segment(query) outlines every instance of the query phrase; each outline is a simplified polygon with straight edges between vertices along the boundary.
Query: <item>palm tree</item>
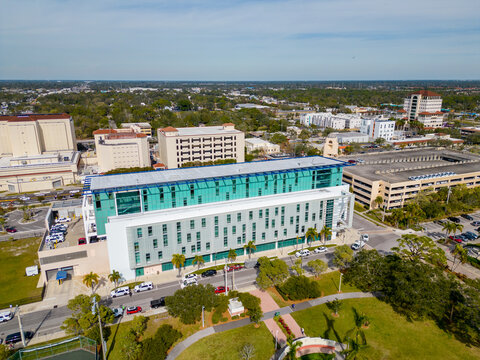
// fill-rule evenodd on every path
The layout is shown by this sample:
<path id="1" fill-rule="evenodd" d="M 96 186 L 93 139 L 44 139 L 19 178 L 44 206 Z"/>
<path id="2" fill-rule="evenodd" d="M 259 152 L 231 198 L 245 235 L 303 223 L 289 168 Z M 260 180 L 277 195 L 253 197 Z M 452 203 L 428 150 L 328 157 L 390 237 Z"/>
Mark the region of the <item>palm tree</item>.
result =
<path id="1" fill-rule="evenodd" d="M 99 283 L 99 275 L 95 273 L 91 272 L 90 273 L 85 275 L 83 278 L 83 282 L 86 286 L 91 288 L 92 292 L 93 295 L 94 291 L 94 287 Z"/>
<path id="2" fill-rule="evenodd" d="M 287 359 L 290 360 L 296 360 L 297 358 L 296 353 L 298 348 L 302 346 L 302 342 L 294 340 L 293 336 L 289 336 L 287 339 L 287 344 L 289 348 L 289 350 L 287 354 Z"/>
<path id="3" fill-rule="evenodd" d="M 380 195 L 378 195 L 374 200 L 374 202 L 377 208 L 380 207 L 383 203 L 383 197 Z"/>
<path id="4" fill-rule="evenodd" d="M 353 309 L 354 313 L 354 321 L 355 325 L 351 330 L 347 331 L 345 340 L 349 339 L 353 339 L 356 343 L 362 345 L 366 345 L 367 343 L 365 333 L 362 328 L 363 325 L 368 322 L 368 319 L 366 315 L 358 313 L 355 308 Z"/>
<path id="5" fill-rule="evenodd" d="M 185 255 L 181 254 L 173 254 L 172 257 L 172 263 L 179 271 L 179 277 L 181 272 L 181 267 L 184 266 L 185 262 Z"/>
<path id="6" fill-rule="evenodd" d="M 443 223 L 442 228 L 442 230 L 446 232 L 446 237 L 448 237 L 448 235 L 454 232 L 456 227 L 455 228 L 455 223 L 451 222 L 448 221 L 448 222 Z"/>
<path id="7" fill-rule="evenodd" d="M 452 264 L 452 271 L 454 271 L 459 264 L 463 264 L 467 262 L 468 260 L 468 254 L 466 249 L 461 246 L 462 245 L 457 244 L 452 252 L 454 256 L 454 258 Z M 458 259 L 458 264 L 457 262 Z"/>
<path id="8" fill-rule="evenodd" d="M 313 239 L 310 242 L 315 241 L 315 240 L 318 236 L 318 233 L 316 229 L 314 228 L 308 228 L 306 234 L 305 232 L 305 237 L 307 241 L 307 245 L 309 242 L 309 239 Z"/>
<path id="9" fill-rule="evenodd" d="M 329 227 L 325 225 L 321 230 L 320 232 L 320 236 L 323 238 L 323 242 L 324 244 L 326 243 L 326 239 L 332 235 L 332 229 Z"/>
<path id="10" fill-rule="evenodd" d="M 237 254 L 235 250 L 234 249 L 230 249 L 228 255 L 228 260 L 231 262 L 235 261 L 237 257 Z"/>
<path id="11" fill-rule="evenodd" d="M 251 251 L 254 250 L 255 252 L 256 248 L 254 241 L 249 241 L 245 246 L 244 244 L 244 248 L 248 250 L 249 257 L 249 261 L 251 257 Z"/>
<path id="12" fill-rule="evenodd" d="M 353 339 L 348 338 L 346 340 L 348 344 L 348 350 L 343 351 L 342 353 L 345 354 L 345 360 L 356 360 L 358 355 L 361 351 L 366 345 L 363 345 L 357 342 Z"/>
<path id="13" fill-rule="evenodd" d="M 114 283 L 115 288 L 119 287 L 118 286 L 118 282 L 119 282 L 121 278 L 121 274 L 117 271 L 116 270 L 112 270 L 112 271 L 108 276 L 108 278 L 110 282 Z"/>
<path id="14" fill-rule="evenodd" d="M 462 232 L 464 228 L 465 227 L 461 224 L 457 223 L 453 223 L 454 227 L 453 225 L 453 235 L 454 237 L 457 232 Z"/>
<path id="15" fill-rule="evenodd" d="M 195 255 L 195 256 L 192 262 L 193 265 L 197 264 L 198 268 L 199 271 L 201 265 L 205 263 L 205 261 L 203 257 L 204 256 L 199 255 Z"/>

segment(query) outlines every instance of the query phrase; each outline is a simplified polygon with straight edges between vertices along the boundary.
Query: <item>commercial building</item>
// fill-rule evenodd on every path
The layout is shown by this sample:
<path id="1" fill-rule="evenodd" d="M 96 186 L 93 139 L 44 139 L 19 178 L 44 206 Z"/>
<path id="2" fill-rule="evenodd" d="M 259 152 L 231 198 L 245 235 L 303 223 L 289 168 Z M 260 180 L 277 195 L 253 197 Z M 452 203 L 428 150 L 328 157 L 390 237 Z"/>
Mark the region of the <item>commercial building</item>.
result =
<path id="1" fill-rule="evenodd" d="M 173 169 L 181 167 L 183 164 L 196 161 L 203 162 L 214 161 L 224 159 L 234 159 L 239 163 L 244 161 L 244 150 L 245 146 L 244 133 L 235 129 L 234 124 L 230 123 L 226 123 L 221 126 L 212 126 L 194 127 L 176 128 L 170 127 L 158 129 L 159 158 L 159 162 L 165 164 L 166 168 Z"/>
<path id="2" fill-rule="evenodd" d="M 369 135 L 358 132 L 345 132 L 343 133 L 330 133 L 328 137 L 333 136 L 337 138 L 339 144 L 361 143 L 368 143 L 369 141 Z"/>
<path id="3" fill-rule="evenodd" d="M 427 128 L 433 128 L 442 127 L 443 123 L 443 112 L 441 111 L 442 103 L 441 95 L 427 90 L 420 90 L 409 95 L 404 101 L 404 109 L 406 112 L 406 116 L 408 120 L 417 120 L 423 124 Z"/>
<path id="4" fill-rule="evenodd" d="M 327 128 L 327 127 L 339 130 L 348 129 L 358 129 L 361 124 L 361 116 L 354 114 L 334 114 L 330 112 L 322 112 L 318 113 L 311 113 L 301 114 L 300 121 L 303 125 L 308 126 L 315 125 L 321 128 Z"/>
<path id="5" fill-rule="evenodd" d="M 100 129 L 93 132 L 99 169 L 100 172 L 106 172 L 111 170 L 120 168 L 147 167 L 151 166 L 148 141 L 147 140 L 147 135 L 140 133 L 120 131 L 113 129 Z"/>
<path id="6" fill-rule="evenodd" d="M 361 127 L 360 128 L 360 132 L 368 135 L 371 140 L 375 140 L 378 138 L 382 138 L 388 141 L 392 139 L 394 135 L 395 125 L 395 121 L 390 120 L 386 120 L 375 118 L 373 119 L 362 119 Z"/>
<path id="7" fill-rule="evenodd" d="M 121 125 L 122 129 L 127 129 L 136 133 L 143 134 L 147 136 L 148 137 L 152 137 L 152 128 L 150 124 L 145 122 L 141 122 L 139 123 L 122 123 Z"/>
<path id="8" fill-rule="evenodd" d="M 357 165 L 344 170 L 343 180 L 352 186 L 356 201 L 364 205 L 375 207 L 374 201 L 377 196 L 381 196 L 384 201 L 383 205 L 387 209 L 402 207 L 407 201 L 415 197 L 420 191 L 428 189 L 438 190 L 443 187 L 452 187 L 463 183 L 468 187 L 475 187 L 480 185 L 480 157 L 474 154 L 431 148 L 427 149 L 406 150 L 362 155 L 351 158 L 358 161 Z"/>
<path id="9" fill-rule="evenodd" d="M 258 138 L 247 138 L 249 139 L 245 139 L 245 145 L 248 153 L 249 152 L 250 153 L 256 150 L 258 150 L 266 154 L 270 154 L 279 153 L 280 151 L 280 145 L 274 144 L 271 143 L 265 140 Z"/>
<path id="10" fill-rule="evenodd" d="M 325 225 L 332 228 L 334 239 L 338 231 L 351 226 L 353 210 L 353 196 L 342 182 L 342 168 L 350 164 L 341 161 L 319 157 L 274 160 L 235 164 L 92 177 L 84 192 L 83 205 L 83 219 L 87 238 L 96 237 L 101 240 L 107 238 L 110 267 L 118 271 L 127 279 L 174 269 L 171 261 L 174 253 L 186 256 L 186 266 L 190 266 L 195 255 L 202 255 L 206 263 L 228 257 L 229 249 L 235 249 L 238 255 L 244 255 L 244 245 L 250 240 L 255 242 L 258 252 L 291 246 L 304 242 L 303 236 L 309 227 L 320 229 Z"/>
<path id="11" fill-rule="evenodd" d="M 46 190 L 77 182 L 78 163 L 80 158 L 76 148 L 76 141 L 73 120 L 68 114 L 31 114 L 27 115 L 0 116 L 0 191 L 22 192 Z"/>
<path id="12" fill-rule="evenodd" d="M 453 145 L 459 145 L 464 143 L 464 140 L 453 138 L 451 138 L 449 134 L 435 133 L 430 133 L 423 136 L 415 137 L 411 137 L 407 138 L 403 136 L 389 142 L 392 146 L 409 147 L 413 147 L 425 145 L 434 142 L 441 140 L 445 140 L 449 141 Z"/>

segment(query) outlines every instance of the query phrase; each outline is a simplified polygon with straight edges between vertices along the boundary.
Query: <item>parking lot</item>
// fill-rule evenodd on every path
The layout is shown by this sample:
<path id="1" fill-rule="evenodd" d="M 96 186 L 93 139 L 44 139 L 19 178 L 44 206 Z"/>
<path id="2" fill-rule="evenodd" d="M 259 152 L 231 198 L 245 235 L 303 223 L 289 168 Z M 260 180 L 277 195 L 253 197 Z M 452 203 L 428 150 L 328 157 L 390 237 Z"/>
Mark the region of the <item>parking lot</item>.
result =
<path id="1" fill-rule="evenodd" d="M 446 234 L 444 230 L 442 230 L 442 225 L 431 222 L 427 223 L 421 223 L 425 230 L 425 234 L 435 240 L 438 240 L 442 238 L 445 238 Z M 465 219 L 460 216 L 457 216 L 458 219 L 460 219 L 460 224 L 463 225 L 463 230 L 460 232 L 462 233 L 470 231 L 478 235 L 480 234 L 477 230 L 480 226 L 474 226 L 470 224 L 474 221 L 480 221 L 480 212 L 475 212 L 477 213 L 470 214 L 473 218 L 473 220 L 469 220 Z M 480 239 L 475 240 L 469 243 L 479 243 Z M 455 234 L 459 236 L 459 233 Z M 448 219 L 445 220 L 449 221 Z"/>
<path id="2" fill-rule="evenodd" d="M 64 238 L 64 242 L 58 242 L 55 248 L 64 248 L 72 246 L 78 246 L 78 239 L 85 237 L 83 222 L 81 218 L 71 219 L 73 221 L 62 223 L 67 226 L 67 231 Z M 43 247 L 42 250 L 48 249 L 48 247 Z"/>

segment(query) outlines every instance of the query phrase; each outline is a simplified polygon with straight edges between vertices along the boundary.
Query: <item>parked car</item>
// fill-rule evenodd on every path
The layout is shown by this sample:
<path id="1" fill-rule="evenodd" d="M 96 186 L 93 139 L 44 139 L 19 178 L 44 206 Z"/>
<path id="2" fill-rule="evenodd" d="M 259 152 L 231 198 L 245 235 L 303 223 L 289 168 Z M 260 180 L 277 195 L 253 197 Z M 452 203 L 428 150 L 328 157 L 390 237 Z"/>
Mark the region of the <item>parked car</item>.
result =
<path id="1" fill-rule="evenodd" d="M 124 286 L 126 287 L 121 287 L 116 289 L 111 292 L 111 297 L 113 298 L 121 296 L 129 295 L 130 294 L 130 290 L 128 286 Z"/>
<path id="2" fill-rule="evenodd" d="M 439 225 L 442 225 L 447 221 L 443 220 L 436 220 L 432 222 Z"/>
<path id="3" fill-rule="evenodd" d="M 198 275 L 193 273 L 188 274 L 184 275 L 183 279 L 185 280 L 188 279 L 193 279 L 197 280 L 198 279 Z"/>
<path id="4" fill-rule="evenodd" d="M 215 276 L 217 273 L 217 271 L 213 269 L 209 269 L 202 273 L 202 277 L 208 277 Z"/>
<path id="5" fill-rule="evenodd" d="M 310 251 L 307 249 L 302 249 L 304 250 L 297 251 L 295 254 L 296 257 L 305 257 L 310 255 Z"/>
<path id="6" fill-rule="evenodd" d="M 0 323 L 3 322 L 5 322 L 11 320 L 13 317 L 13 313 L 10 311 L 0 312 Z"/>
<path id="7" fill-rule="evenodd" d="M 461 221 L 459 218 L 455 217 L 448 217 L 449 220 L 455 223 L 460 223 Z"/>
<path id="8" fill-rule="evenodd" d="M 17 229 L 13 227 L 8 227 L 4 229 L 9 233 L 16 233 L 17 231 Z"/>
<path id="9" fill-rule="evenodd" d="M 362 234 L 360 238 L 361 241 L 368 242 L 369 240 L 369 235 L 367 234 Z"/>
<path id="10" fill-rule="evenodd" d="M 451 236 L 453 235 L 449 236 L 449 239 L 454 241 L 458 243 L 462 243 L 464 241 L 458 236 Z"/>
<path id="11" fill-rule="evenodd" d="M 61 223 L 70 222 L 71 220 L 70 218 L 66 217 L 60 217 L 56 219 L 55 222 L 57 223 Z"/>
<path id="12" fill-rule="evenodd" d="M 6 336 L 5 340 L 5 344 L 14 344 L 20 341 L 21 341 L 21 336 L 20 332 L 15 332 L 17 333 L 13 333 Z M 33 332 L 28 331 L 24 331 L 24 335 L 25 339 L 32 339 L 34 335 Z"/>
<path id="13" fill-rule="evenodd" d="M 151 282 L 145 282 L 135 286 L 134 289 L 134 290 L 136 293 L 153 289 L 153 283 Z"/>
<path id="14" fill-rule="evenodd" d="M 225 293 L 226 289 L 225 291 L 225 286 L 218 286 L 215 290 L 215 294 Z M 229 287 L 227 287 L 227 290 L 230 291 Z"/>
<path id="15" fill-rule="evenodd" d="M 234 270 L 239 270 L 243 269 L 243 266 L 239 264 L 235 264 L 235 265 L 228 266 L 227 268 L 227 272 L 230 272 Z"/>
<path id="16" fill-rule="evenodd" d="M 23 201 L 27 201 L 30 200 L 30 197 L 25 196 L 22 196 L 18 198 Z"/>
<path id="17" fill-rule="evenodd" d="M 82 245 L 86 244 L 86 238 L 79 238 L 78 241 L 78 245 Z"/>
<path id="18" fill-rule="evenodd" d="M 319 246 L 321 247 L 318 247 L 314 249 L 314 253 L 322 253 L 327 251 L 327 248 L 323 246 Z"/>
<path id="19" fill-rule="evenodd" d="M 181 284 L 181 289 L 182 289 L 188 286 L 194 285 L 198 285 L 198 283 L 196 279 L 185 279 L 187 280 L 183 280 L 183 282 Z"/>
<path id="20" fill-rule="evenodd" d="M 480 221 L 474 221 L 470 224 L 473 226 L 480 226 Z"/>
<path id="21" fill-rule="evenodd" d="M 130 306 L 132 307 L 127 307 L 127 315 L 132 314 L 140 313 L 142 312 L 142 308 L 138 306 Z"/>
<path id="22" fill-rule="evenodd" d="M 461 217 L 470 221 L 474 220 L 472 216 L 468 214 L 462 214 Z"/>
<path id="23" fill-rule="evenodd" d="M 476 240 L 478 237 L 479 236 L 474 233 L 470 231 L 468 231 L 463 234 L 471 238 L 471 240 Z"/>
<path id="24" fill-rule="evenodd" d="M 154 309 L 159 307 L 161 306 L 165 306 L 165 297 L 162 297 L 158 299 L 151 300 L 150 305 L 150 307 Z"/>
<path id="25" fill-rule="evenodd" d="M 119 317 L 123 315 L 124 311 L 122 307 L 120 307 L 111 309 L 113 311 L 114 315 L 115 318 Z"/>
<path id="26" fill-rule="evenodd" d="M 364 247 L 365 243 L 364 241 L 358 240 L 356 241 L 355 242 L 355 243 L 351 245 L 351 247 L 353 250 L 357 250 Z"/>

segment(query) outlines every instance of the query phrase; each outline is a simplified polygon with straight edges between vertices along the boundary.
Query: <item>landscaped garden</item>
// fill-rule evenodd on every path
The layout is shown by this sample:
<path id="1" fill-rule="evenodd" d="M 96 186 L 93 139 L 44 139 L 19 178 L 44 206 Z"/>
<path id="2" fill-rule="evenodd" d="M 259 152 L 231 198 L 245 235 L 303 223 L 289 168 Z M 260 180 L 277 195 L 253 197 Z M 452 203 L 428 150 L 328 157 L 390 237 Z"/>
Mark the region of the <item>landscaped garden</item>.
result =
<path id="1" fill-rule="evenodd" d="M 37 251 L 41 240 L 40 238 L 27 238 L 23 239 L 0 242 L 0 287 L 2 290 L 0 293 L 0 309 L 7 307 L 11 304 L 12 306 L 25 304 L 42 300 L 42 296 L 43 288 L 36 288 L 40 276 L 26 276 L 25 271 L 26 266 L 38 265 Z"/>
<path id="2" fill-rule="evenodd" d="M 364 314 L 368 316 L 370 324 L 368 328 L 363 330 L 366 336 L 367 345 L 362 351 L 362 355 L 371 360 L 380 359 L 438 359 L 463 360 L 480 358 L 480 349 L 476 347 L 469 347 L 457 340 L 451 335 L 438 328 L 434 321 L 409 321 L 403 316 L 394 311 L 390 305 L 375 298 L 359 299 L 344 300 L 338 317 L 332 316 L 332 310 L 325 305 L 316 306 L 305 310 L 292 313 L 293 317 L 300 326 L 304 328 L 307 336 L 314 337 L 321 337 L 345 343 L 345 336 L 348 331 L 355 327 L 354 314 L 354 309 L 360 314 Z"/>
<path id="3" fill-rule="evenodd" d="M 253 324 L 239 328 L 212 335 L 202 339 L 192 345 L 182 352 L 177 358 L 177 360 L 203 359 L 214 360 L 236 360 L 242 358 L 240 353 L 246 345 L 250 345 L 253 349 L 253 355 L 250 359 L 262 360 L 271 358 L 274 353 L 274 339 L 267 328 L 263 322 L 257 329 Z"/>

